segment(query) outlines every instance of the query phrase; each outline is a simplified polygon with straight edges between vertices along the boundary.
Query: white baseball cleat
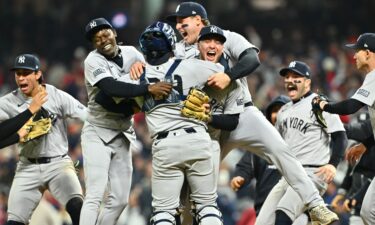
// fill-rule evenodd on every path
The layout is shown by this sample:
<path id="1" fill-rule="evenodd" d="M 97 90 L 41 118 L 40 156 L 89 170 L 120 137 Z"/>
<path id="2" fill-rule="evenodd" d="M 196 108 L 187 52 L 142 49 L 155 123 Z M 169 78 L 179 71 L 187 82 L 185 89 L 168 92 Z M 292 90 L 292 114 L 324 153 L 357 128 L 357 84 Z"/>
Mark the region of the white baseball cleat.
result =
<path id="1" fill-rule="evenodd" d="M 319 205 L 311 209 L 309 212 L 311 219 L 311 224 L 314 225 L 328 225 L 335 221 L 338 221 L 339 219 L 336 213 L 333 212 L 327 208 L 325 204 L 321 204 L 323 205 Z"/>

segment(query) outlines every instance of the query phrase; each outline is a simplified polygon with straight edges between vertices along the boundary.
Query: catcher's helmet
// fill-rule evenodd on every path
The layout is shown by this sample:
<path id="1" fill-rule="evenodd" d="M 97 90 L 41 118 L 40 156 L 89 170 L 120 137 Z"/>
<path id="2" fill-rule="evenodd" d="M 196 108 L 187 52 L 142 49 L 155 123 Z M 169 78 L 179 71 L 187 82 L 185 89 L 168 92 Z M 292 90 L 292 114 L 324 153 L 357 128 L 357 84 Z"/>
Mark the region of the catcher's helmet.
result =
<path id="1" fill-rule="evenodd" d="M 172 27 L 166 23 L 160 22 L 159 21 L 154 23 L 147 27 L 141 35 L 139 39 L 139 43 L 142 51 L 145 55 L 152 57 L 160 57 L 166 53 L 171 52 L 175 49 L 175 44 L 177 39 L 174 31 Z"/>

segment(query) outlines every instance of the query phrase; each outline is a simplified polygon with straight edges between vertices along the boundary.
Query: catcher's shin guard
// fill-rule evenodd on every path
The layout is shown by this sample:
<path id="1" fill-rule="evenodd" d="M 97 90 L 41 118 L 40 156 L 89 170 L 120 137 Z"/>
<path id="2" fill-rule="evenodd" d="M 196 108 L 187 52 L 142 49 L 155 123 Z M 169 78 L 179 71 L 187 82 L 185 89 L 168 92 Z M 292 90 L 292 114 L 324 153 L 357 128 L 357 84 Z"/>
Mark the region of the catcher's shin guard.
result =
<path id="1" fill-rule="evenodd" d="M 220 211 L 216 205 L 207 205 L 205 206 L 197 206 L 195 207 L 197 208 L 192 210 L 193 216 L 195 219 L 193 225 L 223 225 L 223 223 L 222 216 Z"/>
<path id="2" fill-rule="evenodd" d="M 180 214 L 178 213 L 173 214 L 167 211 L 157 211 L 159 212 L 154 212 L 150 220 L 150 224 L 153 225 L 181 225 Z"/>

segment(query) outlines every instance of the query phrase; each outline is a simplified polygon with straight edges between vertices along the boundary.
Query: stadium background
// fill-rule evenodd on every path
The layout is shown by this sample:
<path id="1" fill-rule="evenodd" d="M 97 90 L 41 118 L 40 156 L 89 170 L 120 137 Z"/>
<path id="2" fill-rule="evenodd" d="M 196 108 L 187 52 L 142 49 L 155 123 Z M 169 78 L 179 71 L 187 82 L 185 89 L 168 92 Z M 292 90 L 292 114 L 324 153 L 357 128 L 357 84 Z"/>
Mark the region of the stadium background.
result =
<path id="1" fill-rule="evenodd" d="M 255 104 L 262 110 L 273 97 L 283 93 L 283 85 L 277 71 L 286 63 L 294 59 L 305 61 L 313 68 L 313 89 L 324 93 L 334 100 L 341 100 L 347 98 L 360 86 L 363 76 L 356 71 L 352 53 L 343 48 L 344 43 L 354 41 L 362 32 L 374 32 L 374 27 L 370 24 L 375 20 L 375 16 L 370 9 L 375 7 L 375 1 L 367 0 L 327 0 L 208 0 L 200 2 L 207 10 L 211 23 L 240 33 L 261 49 L 260 56 L 262 65 L 248 78 L 249 86 Z M 0 0 L 0 96 L 15 88 L 14 76 L 9 70 L 15 57 L 22 53 L 35 53 L 41 58 L 45 78 L 48 82 L 66 91 L 83 103 L 87 102 L 86 91 L 84 87 L 82 63 L 91 47 L 84 37 L 84 27 L 91 18 L 104 17 L 117 27 L 118 41 L 128 45 L 138 46 L 138 38 L 143 29 L 152 22 L 174 11 L 180 1 L 170 0 L 89 0 Z M 142 115 L 138 114 L 135 119 L 137 132 L 140 138 L 141 151 L 134 152 L 133 161 L 134 165 L 133 186 L 130 205 L 118 224 L 124 225 L 132 224 L 143 225 L 151 212 L 150 203 L 150 141 L 147 137 L 147 132 Z M 239 225 L 240 217 L 252 203 L 251 186 L 238 193 L 231 191 L 228 185 L 233 167 L 242 153 L 235 150 L 224 162 L 221 169 L 219 193 L 219 202 L 222 209 L 226 225 Z M 6 220 L 6 203 L 17 160 L 17 152 L 14 146 L 0 151 L 0 225 Z M 46 194 L 37 219 L 45 220 L 47 225 L 60 224 L 69 224 L 67 216 L 55 200 Z M 69 127 L 70 154 L 74 159 L 81 160 L 81 151 L 79 141 L 80 125 L 72 121 Z M 325 197 L 327 204 L 333 197 L 343 173 L 339 173 L 335 183 L 331 185 Z M 347 215 L 343 214 L 340 224 L 347 224 Z M 354 121 L 354 117 L 342 117 L 344 122 Z M 79 174 L 82 178 L 82 169 Z"/>

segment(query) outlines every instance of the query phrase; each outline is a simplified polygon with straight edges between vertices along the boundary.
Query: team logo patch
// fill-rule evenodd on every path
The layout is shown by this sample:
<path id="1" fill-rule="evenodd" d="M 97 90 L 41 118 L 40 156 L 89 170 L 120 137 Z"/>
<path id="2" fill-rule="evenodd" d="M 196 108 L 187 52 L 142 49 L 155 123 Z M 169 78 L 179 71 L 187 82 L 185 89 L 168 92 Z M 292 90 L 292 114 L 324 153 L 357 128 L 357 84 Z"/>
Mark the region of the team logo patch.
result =
<path id="1" fill-rule="evenodd" d="M 105 69 L 101 68 L 98 69 L 93 72 L 93 74 L 95 77 L 101 74 L 106 72 Z"/>
<path id="2" fill-rule="evenodd" d="M 368 97 L 370 93 L 370 92 L 364 89 L 359 89 L 357 93 L 357 94 L 361 95 L 365 97 Z"/>
<path id="3" fill-rule="evenodd" d="M 244 100 L 242 99 L 237 99 L 236 102 L 237 106 L 245 105 L 244 104 Z"/>

